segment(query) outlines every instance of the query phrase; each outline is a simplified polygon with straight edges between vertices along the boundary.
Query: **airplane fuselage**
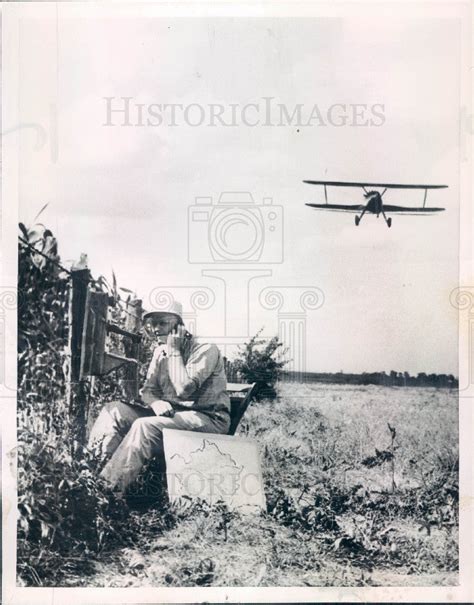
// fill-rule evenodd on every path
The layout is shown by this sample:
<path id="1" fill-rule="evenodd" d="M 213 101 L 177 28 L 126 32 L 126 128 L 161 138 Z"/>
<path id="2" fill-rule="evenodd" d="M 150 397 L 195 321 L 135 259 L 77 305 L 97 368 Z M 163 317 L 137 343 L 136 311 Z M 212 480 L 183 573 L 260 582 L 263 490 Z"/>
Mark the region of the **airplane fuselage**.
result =
<path id="1" fill-rule="evenodd" d="M 384 208 L 382 199 L 383 193 L 382 194 L 376 191 L 370 191 L 365 193 L 366 204 L 362 211 L 360 215 L 355 217 L 355 223 L 357 227 L 359 225 L 362 218 L 366 212 L 374 213 L 378 218 L 381 213 L 388 227 L 390 227 L 392 222 L 391 218 L 387 218 L 384 211 Z"/>
<path id="2" fill-rule="evenodd" d="M 367 199 L 366 210 L 379 216 L 380 213 L 383 212 L 383 204 L 382 197 L 380 193 L 376 191 L 372 191 L 365 195 Z"/>

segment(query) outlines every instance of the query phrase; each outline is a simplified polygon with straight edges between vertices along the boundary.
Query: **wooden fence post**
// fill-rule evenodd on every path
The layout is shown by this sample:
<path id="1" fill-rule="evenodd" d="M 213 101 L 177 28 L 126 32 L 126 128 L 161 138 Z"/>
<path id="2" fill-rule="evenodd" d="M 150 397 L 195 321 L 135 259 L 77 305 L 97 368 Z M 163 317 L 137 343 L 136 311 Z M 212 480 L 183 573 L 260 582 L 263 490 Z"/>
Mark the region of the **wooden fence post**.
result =
<path id="1" fill-rule="evenodd" d="M 138 398 L 139 384 L 139 368 L 138 364 L 126 364 L 124 371 L 124 378 L 122 382 L 124 395 L 127 400 L 134 400 Z M 138 333 L 141 328 L 143 310 L 142 305 L 142 300 L 138 299 L 133 299 L 127 303 L 126 312 L 127 310 L 125 329 L 129 332 L 134 333 Z M 139 360 L 140 352 L 140 343 L 125 338 L 124 345 L 126 357 L 133 359 Z"/>
<path id="2" fill-rule="evenodd" d="M 67 399 L 71 428 L 71 436 L 82 445 L 85 445 L 86 431 L 87 401 L 88 401 L 87 382 L 80 379 L 81 354 L 82 340 L 87 292 L 90 275 L 88 268 L 79 270 L 72 270 L 69 303 L 68 323 L 69 333 L 68 337 L 70 358 L 68 382 L 67 387 Z"/>

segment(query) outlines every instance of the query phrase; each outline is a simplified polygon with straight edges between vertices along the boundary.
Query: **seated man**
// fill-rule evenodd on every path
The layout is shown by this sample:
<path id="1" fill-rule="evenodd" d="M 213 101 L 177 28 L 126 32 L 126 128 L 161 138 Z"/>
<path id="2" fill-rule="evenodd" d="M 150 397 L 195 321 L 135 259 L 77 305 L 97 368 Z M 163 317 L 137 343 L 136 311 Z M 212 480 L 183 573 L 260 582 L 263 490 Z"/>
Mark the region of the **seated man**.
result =
<path id="1" fill-rule="evenodd" d="M 143 407 L 116 401 L 108 403 L 101 411 L 92 429 L 89 441 L 89 447 L 100 450 L 105 457 L 109 459 L 101 474 L 113 488 L 124 490 L 137 478 L 144 463 L 152 457 L 163 454 L 162 428 L 167 428 L 215 433 L 227 433 L 230 423 L 230 402 L 226 389 L 227 385 L 223 359 L 217 345 L 200 343 L 184 329 L 181 304 L 175 302 L 170 312 L 148 312 L 144 317 L 158 339 L 141 393 Z"/>

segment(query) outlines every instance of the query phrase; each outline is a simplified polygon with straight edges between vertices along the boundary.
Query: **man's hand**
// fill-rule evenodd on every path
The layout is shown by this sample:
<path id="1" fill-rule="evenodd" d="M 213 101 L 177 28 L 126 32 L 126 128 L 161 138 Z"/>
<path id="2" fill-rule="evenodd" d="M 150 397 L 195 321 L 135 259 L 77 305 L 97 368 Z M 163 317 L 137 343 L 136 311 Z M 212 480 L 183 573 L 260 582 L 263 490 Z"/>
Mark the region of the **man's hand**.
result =
<path id="1" fill-rule="evenodd" d="M 169 356 L 176 355 L 181 355 L 181 351 L 185 336 L 186 331 L 183 325 L 178 325 L 175 330 L 169 333 L 167 339 L 167 348 Z"/>
<path id="2" fill-rule="evenodd" d="M 162 400 L 157 400 L 149 404 L 151 408 L 157 416 L 173 416 L 173 408 L 169 402 Z"/>

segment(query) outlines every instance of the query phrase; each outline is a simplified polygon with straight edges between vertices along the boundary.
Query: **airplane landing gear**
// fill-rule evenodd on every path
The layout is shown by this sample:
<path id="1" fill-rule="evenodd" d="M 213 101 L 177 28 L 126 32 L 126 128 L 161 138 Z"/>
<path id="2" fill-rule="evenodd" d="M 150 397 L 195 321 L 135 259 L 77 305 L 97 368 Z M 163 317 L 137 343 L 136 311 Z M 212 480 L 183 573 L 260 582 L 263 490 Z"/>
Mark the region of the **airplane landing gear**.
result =
<path id="1" fill-rule="evenodd" d="M 392 223 L 392 219 L 389 217 L 387 220 L 387 225 L 390 229 Z"/>
<path id="2" fill-rule="evenodd" d="M 360 220 L 359 216 L 356 215 L 355 218 L 355 225 L 358 226 L 360 222 Z"/>

